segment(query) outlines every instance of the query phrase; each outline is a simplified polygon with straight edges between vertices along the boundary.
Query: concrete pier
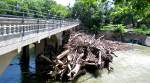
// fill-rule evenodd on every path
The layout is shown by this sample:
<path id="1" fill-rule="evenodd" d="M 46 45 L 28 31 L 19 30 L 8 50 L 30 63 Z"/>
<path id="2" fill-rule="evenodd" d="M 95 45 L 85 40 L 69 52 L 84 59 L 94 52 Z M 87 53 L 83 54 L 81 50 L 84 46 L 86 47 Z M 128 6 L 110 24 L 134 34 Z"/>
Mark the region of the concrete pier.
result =
<path id="1" fill-rule="evenodd" d="M 23 47 L 21 52 L 20 55 L 21 56 L 20 61 L 21 70 L 23 70 L 23 72 L 28 72 L 29 70 L 29 55 L 30 57 L 29 50 L 29 45 Z"/>

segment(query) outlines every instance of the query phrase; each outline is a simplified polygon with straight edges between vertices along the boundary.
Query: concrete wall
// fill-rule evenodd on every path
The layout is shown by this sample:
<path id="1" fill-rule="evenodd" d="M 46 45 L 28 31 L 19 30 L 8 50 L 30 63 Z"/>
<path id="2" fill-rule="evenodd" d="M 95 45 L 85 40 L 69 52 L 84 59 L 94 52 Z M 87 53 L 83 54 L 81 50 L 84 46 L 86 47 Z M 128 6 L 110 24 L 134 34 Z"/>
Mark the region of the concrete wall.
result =
<path id="1" fill-rule="evenodd" d="M 150 36 L 147 36 L 145 41 L 145 45 L 148 46 L 150 46 Z"/>
<path id="2" fill-rule="evenodd" d="M 6 54 L 5 54 L 2 56 L 0 56 L 0 76 L 2 74 L 5 69 L 10 63 L 13 58 L 17 55 L 17 50 L 15 50 L 10 52 Z"/>
<path id="3" fill-rule="evenodd" d="M 120 33 L 115 33 L 111 31 L 102 31 L 98 33 L 98 37 L 103 36 L 104 36 L 105 39 L 112 40 L 119 40 L 117 41 L 121 40 L 120 37 L 121 36 Z"/>
<path id="4" fill-rule="evenodd" d="M 146 36 L 141 34 L 133 33 L 128 33 L 130 32 L 126 33 L 123 35 L 124 42 L 125 41 L 126 42 L 130 42 L 134 43 L 143 44 L 145 43 Z"/>
<path id="5" fill-rule="evenodd" d="M 149 46 L 150 46 L 150 37 L 148 36 L 147 36 L 140 34 L 130 32 L 126 33 L 125 33 L 121 35 L 121 33 L 115 33 L 111 31 L 102 31 L 104 32 L 99 32 L 99 36 L 100 36 L 104 35 L 105 37 L 105 39 L 112 40 L 116 40 L 130 43 L 135 43 L 144 45 Z"/>

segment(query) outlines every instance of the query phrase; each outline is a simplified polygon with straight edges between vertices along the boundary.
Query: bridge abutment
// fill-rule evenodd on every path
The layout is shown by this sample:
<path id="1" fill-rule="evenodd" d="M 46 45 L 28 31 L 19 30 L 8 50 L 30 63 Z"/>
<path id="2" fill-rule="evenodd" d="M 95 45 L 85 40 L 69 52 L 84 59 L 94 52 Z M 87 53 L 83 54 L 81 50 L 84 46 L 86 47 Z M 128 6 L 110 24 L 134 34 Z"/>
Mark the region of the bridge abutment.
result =
<path id="1" fill-rule="evenodd" d="M 0 76 L 8 66 L 12 60 L 17 54 L 17 50 L 13 50 L 15 51 L 12 51 L 1 56 L 0 57 Z"/>

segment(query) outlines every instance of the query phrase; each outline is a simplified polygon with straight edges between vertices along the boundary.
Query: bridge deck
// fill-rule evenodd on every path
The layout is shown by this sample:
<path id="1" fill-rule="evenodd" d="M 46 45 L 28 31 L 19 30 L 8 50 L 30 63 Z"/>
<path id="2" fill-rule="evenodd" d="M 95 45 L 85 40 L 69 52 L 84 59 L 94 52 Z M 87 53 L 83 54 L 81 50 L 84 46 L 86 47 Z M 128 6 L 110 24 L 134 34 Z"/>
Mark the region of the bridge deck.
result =
<path id="1" fill-rule="evenodd" d="M 63 31 L 69 29 L 70 29 L 78 25 L 79 25 L 79 23 L 74 21 L 56 20 L 52 19 L 48 20 L 38 20 L 38 21 L 34 19 L 26 19 L 23 23 L 19 22 L 22 20 L 21 19 L 9 18 L 0 18 L 1 19 L 0 22 L 1 25 L 0 26 L 0 55 L 2 55 L 19 48 L 19 49 L 24 46 L 30 44 L 31 44 L 45 38 L 50 37 L 50 36 Z"/>

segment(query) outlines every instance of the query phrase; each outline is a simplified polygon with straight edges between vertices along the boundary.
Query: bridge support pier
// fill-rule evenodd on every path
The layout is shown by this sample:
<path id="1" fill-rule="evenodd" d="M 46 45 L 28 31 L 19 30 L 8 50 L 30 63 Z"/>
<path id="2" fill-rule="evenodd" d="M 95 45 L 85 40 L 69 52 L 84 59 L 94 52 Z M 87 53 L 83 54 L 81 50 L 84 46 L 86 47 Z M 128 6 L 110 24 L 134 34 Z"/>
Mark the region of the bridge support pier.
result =
<path id="1" fill-rule="evenodd" d="M 40 42 L 36 42 L 35 44 L 35 48 L 36 62 L 36 73 L 39 75 L 41 75 L 43 71 L 44 67 L 45 66 L 43 62 L 44 62 L 43 58 L 42 60 L 40 56 L 43 56 L 44 55 L 45 43 L 45 39 L 41 40 Z"/>
<path id="2" fill-rule="evenodd" d="M 25 46 L 22 48 L 21 54 L 20 52 L 21 56 L 20 60 L 21 70 L 23 72 L 28 72 L 29 70 L 29 45 Z"/>
<path id="3" fill-rule="evenodd" d="M 48 65 L 51 63 L 44 58 L 42 57 L 46 57 L 45 56 L 49 58 L 51 58 L 57 54 L 58 52 L 58 47 L 59 43 L 57 43 L 62 41 L 60 40 L 59 39 L 58 41 L 57 36 L 51 36 L 50 40 L 49 38 L 46 38 L 40 41 L 41 42 L 37 42 L 35 43 L 35 47 L 36 61 L 36 73 L 39 75 L 44 75 L 49 72 L 46 71 L 50 69 L 50 67 Z"/>
<path id="4" fill-rule="evenodd" d="M 39 76 L 40 75 L 47 73 L 47 70 L 50 68 L 46 65 L 49 65 L 49 61 L 45 60 L 46 59 L 42 57 L 44 57 L 47 56 L 45 57 L 51 58 L 56 55 L 60 52 L 60 48 L 62 48 L 63 38 L 62 40 L 63 36 L 62 38 L 62 33 L 58 33 L 60 34 L 53 35 L 49 38 L 46 38 L 38 42 L 34 43 L 35 44 L 35 48 L 36 62 L 36 72 Z"/>

